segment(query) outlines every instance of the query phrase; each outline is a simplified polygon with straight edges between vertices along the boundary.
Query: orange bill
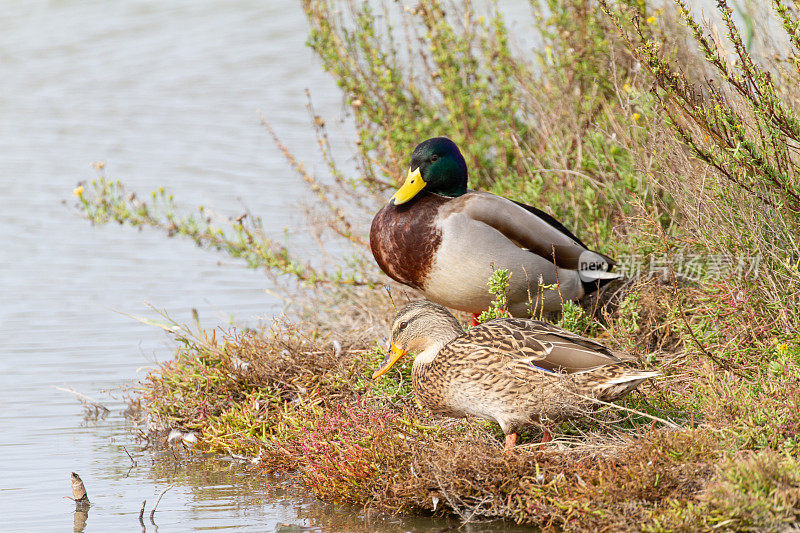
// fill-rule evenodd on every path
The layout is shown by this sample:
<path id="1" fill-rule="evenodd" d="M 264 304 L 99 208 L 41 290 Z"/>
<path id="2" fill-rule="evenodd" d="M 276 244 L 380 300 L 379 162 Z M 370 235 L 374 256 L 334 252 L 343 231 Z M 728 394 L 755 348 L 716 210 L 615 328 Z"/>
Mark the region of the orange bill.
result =
<path id="1" fill-rule="evenodd" d="M 384 359 L 380 367 L 372 374 L 372 379 L 376 379 L 386 373 L 402 356 L 406 354 L 406 350 L 402 350 L 393 343 L 389 352 Z"/>

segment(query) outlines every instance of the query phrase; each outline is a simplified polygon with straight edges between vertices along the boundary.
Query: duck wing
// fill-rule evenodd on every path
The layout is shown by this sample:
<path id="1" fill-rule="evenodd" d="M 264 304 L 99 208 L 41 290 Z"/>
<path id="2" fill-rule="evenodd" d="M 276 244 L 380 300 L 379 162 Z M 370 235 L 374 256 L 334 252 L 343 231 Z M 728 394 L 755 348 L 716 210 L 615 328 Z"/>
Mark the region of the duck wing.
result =
<path id="1" fill-rule="evenodd" d="M 515 202 L 486 192 L 471 191 L 460 198 L 464 198 L 459 208 L 471 218 L 491 226 L 519 246 L 539 255 L 552 260 L 558 267 L 579 271 L 590 279 L 602 279 L 609 276 L 614 278 L 619 276 L 608 272 L 615 263 L 612 259 L 602 254 L 587 249 L 586 246 L 553 217 L 531 206 Z"/>
<path id="2" fill-rule="evenodd" d="M 633 360 L 631 356 L 611 351 L 601 344 L 548 323 L 539 321 L 514 318 L 493 320 L 470 329 L 466 335 L 474 345 L 492 346 L 493 351 L 501 352 L 514 367 L 520 364 L 551 372 L 561 372 L 574 373 L 622 363 Z"/>
<path id="3" fill-rule="evenodd" d="M 510 201 L 541 219 L 551 226 L 564 234 L 576 242 L 581 246 L 585 248 L 588 248 L 582 241 L 551 215 L 533 206 L 528 205 L 518 201 L 510 200 Z"/>

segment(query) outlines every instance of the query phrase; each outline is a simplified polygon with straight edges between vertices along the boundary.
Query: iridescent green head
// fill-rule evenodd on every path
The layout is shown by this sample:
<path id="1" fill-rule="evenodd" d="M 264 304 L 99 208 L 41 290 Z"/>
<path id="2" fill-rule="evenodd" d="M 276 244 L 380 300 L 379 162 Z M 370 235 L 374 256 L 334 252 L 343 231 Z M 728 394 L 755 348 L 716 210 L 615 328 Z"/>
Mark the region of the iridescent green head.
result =
<path id="1" fill-rule="evenodd" d="M 426 140 L 417 145 L 412 154 L 411 165 L 406 179 L 403 185 L 390 200 L 393 205 L 400 205 L 414 198 L 420 191 L 424 189 L 430 192 L 450 197 L 455 197 L 465 194 L 467 190 L 468 176 L 467 165 L 460 151 L 454 142 L 444 137 L 437 137 Z"/>

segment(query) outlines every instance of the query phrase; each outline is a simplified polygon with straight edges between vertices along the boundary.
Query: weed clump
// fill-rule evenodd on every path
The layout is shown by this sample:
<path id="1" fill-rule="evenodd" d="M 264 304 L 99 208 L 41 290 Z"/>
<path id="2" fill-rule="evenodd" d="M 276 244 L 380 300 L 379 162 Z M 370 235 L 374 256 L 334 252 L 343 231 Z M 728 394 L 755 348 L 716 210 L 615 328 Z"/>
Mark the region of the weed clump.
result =
<path id="1" fill-rule="evenodd" d="M 298 484 L 326 501 L 355 504 L 392 512 L 457 515 L 464 521 L 501 518 L 527 524 L 588 531 L 599 527 L 672 529 L 702 518 L 709 527 L 722 522 L 745 525 L 760 519 L 782 524 L 797 512 L 795 461 L 774 451 L 777 440 L 759 442 L 758 438 L 786 440 L 797 437 L 796 407 L 781 407 L 786 416 L 770 426 L 754 414 L 754 405 L 775 417 L 780 404 L 799 391 L 780 391 L 787 381 L 770 383 L 757 400 L 744 403 L 739 395 L 753 392 L 755 383 L 726 388 L 737 397 L 712 396 L 722 369 L 670 360 L 660 362 L 661 371 L 673 376 L 643 388 L 643 394 L 622 402 L 623 409 L 603 408 L 586 419 L 560 425 L 555 444 L 545 447 L 524 441 L 511 456 L 502 454 L 502 434 L 495 425 L 484 421 L 438 419 L 416 405 L 411 389 L 408 364 L 375 382 L 368 378 L 384 357 L 384 348 L 364 341 L 341 346 L 326 335 L 284 321 L 265 331 L 231 331 L 221 337 L 174 328 L 182 345 L 175 358 L 148 377 L 143 394 L 152 426 L 196 431 L 199 440 L 194 450 L 243 456 L 266 471 L 292 473 Z M 647 414 L 680 422 L 679 428 L 665 427 Z M 686 371 L 693 373 L 692 380 L 680 377 Z M 789 473 L 778 476 L 779 466 Z"/>

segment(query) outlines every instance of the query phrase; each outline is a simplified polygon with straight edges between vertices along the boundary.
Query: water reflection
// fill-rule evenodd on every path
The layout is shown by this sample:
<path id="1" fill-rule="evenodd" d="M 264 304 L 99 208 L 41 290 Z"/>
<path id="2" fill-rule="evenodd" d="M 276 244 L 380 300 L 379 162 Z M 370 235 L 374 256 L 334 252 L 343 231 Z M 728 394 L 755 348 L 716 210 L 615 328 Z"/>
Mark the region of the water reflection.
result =
<path id="1" fill-rule="evenodd" d="M 87 524 L 89 509 L 89 505 L 81 506 L 76 505 L 76 509 L 74 513 L 74 522 L 73 531 L 76 533 L 82 533 L 85 529 Z"/>

